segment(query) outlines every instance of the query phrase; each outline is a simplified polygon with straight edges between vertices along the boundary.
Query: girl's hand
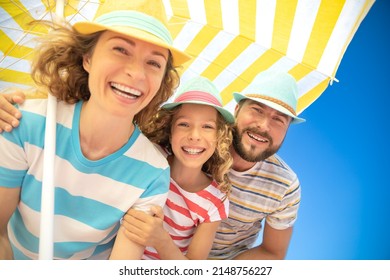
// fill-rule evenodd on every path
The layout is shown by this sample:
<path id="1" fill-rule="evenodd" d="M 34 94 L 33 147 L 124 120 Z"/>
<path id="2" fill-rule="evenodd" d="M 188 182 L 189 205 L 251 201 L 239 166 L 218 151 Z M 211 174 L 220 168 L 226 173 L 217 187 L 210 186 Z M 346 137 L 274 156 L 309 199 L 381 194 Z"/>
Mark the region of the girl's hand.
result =
<path id="1" fill-rule="evenodd" d="M 125 235 L 132 241 L 144 246 L 156 247 L 162 243 L 165 238 L 170 238 L 168 234 L 163 227 L 163 221 L 164 217 L 163 212 L 161 207 L 155 206 L 151 208 L 152 215 L 139 210 L 131 209 L 124 216 L 122 224 L 126 230 Z"/>

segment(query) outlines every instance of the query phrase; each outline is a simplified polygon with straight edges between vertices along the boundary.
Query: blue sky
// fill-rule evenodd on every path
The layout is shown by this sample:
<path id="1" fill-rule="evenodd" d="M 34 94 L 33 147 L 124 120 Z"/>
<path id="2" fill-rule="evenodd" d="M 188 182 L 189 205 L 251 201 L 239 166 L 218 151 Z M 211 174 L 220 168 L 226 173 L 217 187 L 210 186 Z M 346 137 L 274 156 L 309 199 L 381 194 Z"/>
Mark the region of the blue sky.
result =
<path id="1" fill-rule="evenodd" d="M 287 259 L 310 260 L 369 260 L 390 259 L 390 238 L 388 232 L 390 220 L 390 185 L 386 178 L 390 173 L 388 160 L 390 156 L 388 134 L 386 130 L 390 128 L 388 115 L 390 103 L 389 93 L 389 73 L 387 68 L 390 63 L 390 33 L 387 29 L 390 25 L 390 2 L 386 0 L 377 0 L 361 24 L 345 53 L 335 77 L 340 81 L 328 87 L 321 97 L 301 114 L 308 122 L 290 127 L 284 144 L 279 153 L 299 176 L 302 187 L 302 200 L 298 220 L 295 226 Z"/>

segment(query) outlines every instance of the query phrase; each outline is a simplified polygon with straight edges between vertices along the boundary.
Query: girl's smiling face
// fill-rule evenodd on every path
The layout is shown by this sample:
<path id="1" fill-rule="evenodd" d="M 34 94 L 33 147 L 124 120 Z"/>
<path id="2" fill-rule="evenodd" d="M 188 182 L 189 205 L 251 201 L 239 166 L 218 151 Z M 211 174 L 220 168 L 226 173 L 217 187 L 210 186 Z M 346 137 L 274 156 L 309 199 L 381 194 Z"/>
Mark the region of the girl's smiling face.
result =
<path id="1" fill-rule="evenodd" d="M 137 39 L 119 34 L 111 31 L 106 31 L 101 34 L 91 55 L 85 56 L 83 60 L 84 69 L 89 73 L 89 87 L 91 94 L 90 101 L 97 105 L 98 110 L 102 113 L 106 111 L 111 114 L 123 116 L 133 119 L 136 114 L 146 107 L 156 94 L 160 87 L 165 73 L 169 51 L 165 48 Z"/>
<path id="2" fill-rule="evenodd" d="M 203 165 L 213 154 L 215 152 L 217 139 L 217 110 L 212 107 L 207 105 L 189 104 L 182 104 L 180 109 L 176 113 L 173 118 L 171 128 L 171 135 L 170 140 L 173 153 L 178 161 L 184 166 L 190 168 L 197 168 L 201 169 Z"/>

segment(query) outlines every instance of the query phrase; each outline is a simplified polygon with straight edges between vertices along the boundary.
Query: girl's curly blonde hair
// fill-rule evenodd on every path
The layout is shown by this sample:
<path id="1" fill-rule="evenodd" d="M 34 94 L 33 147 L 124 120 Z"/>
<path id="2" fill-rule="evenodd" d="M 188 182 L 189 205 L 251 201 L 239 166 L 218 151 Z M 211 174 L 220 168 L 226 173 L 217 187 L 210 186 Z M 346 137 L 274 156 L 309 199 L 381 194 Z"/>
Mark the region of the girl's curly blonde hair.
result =
<path id="1" fill-rule="evenodd" d="M 40 44 L 36 47 L 32 62 L 32 69 L 31 74 L 33 79 L 37 86 L 41 87 L 60 100 L 72 104 L 82 100 L 87 100 L 91 97 L 88 85 L 88 74 L 83 67 L 83 56 L 92 54 L 100 36 L 104 31 L 86 35 L 79 33 L 68 23 L 55 23 L 48 21 L 36 21 L 33 23 L 40 23 L 50 29 L 47 35 L 43 36 L 38 39 Z M 173 57 L 169 55 L 164 77 L 157 93 L 150 103 L 135 116 L 134 120 L 141 128 L 152 119 L 159 107 L 171 97 L 174 90 L 179 84 L 179 76 L 177 71 L 173 65 Z"/>
<path id="2" fill-rule="evenodd" d="M 227 174 L 232 165 L 233 161 L 230 151 L 230 147 L 232 143 L 232 129 L 231 125 L 227 123 L 220 113 L 218 111 L 217 124 L 217 139 L 216 148 L 213 154 L 203 165 L 202 170 L 203 171 L 211 176 L 219 185 L 220 190 L 228 195 L 231 189 L 231 184 Z M 170 110 L 162 108 L 159 111 L 145 128 L 143 132 L 151 141 L 165 148 L 172 153 L 172 150 L 170 142 L 171 128 L 174 115 L 181 109 L 181 104 Z"/>

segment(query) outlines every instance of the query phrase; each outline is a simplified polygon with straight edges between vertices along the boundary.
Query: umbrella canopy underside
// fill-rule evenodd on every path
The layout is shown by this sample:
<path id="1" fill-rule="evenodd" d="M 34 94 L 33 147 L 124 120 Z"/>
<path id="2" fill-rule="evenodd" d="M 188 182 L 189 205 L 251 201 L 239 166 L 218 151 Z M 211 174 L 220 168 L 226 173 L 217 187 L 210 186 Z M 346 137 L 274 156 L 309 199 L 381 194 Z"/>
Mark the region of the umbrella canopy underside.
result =
<path id="1" fill-rule="evenodd" d="M 198 75 L 204 76 L 213 81 L 222 93 L 224 106 L 233 109 L 232 93 L 243 90 L 259 72 L 271 68 L 286 70 L 297 79 L 299 91 L 298 114 L 311 105 L 326 89 L 329 83 L 335 80 L 336 72 L 342 58 L 358 27 L 373 4 L 375 0 L 346 0 L 342 1 L 300 0 L 279 0 L 275 1 L 265 0 L 164 0 L 169 27 L 174 39 L 174 45 L 194 57 L 179 70 L 183 81 Z M 0 0 L 0 89 L 16 87 L 27 89 L 34 85 L 29 75 L 30 67 L 29 61 L 34 47 L 34 38 L 48 32 L 41 27 L 28 25 L 32 20 L 41 19 L 54 20 L 55 0 L 28 0 L 10 1 Z M 64 14 L 65 18 L 72 23 L 82 20 L 92 20 L 99 6 L 103 1 L 85 1 L 67 0 L 65 5 Z"/>

